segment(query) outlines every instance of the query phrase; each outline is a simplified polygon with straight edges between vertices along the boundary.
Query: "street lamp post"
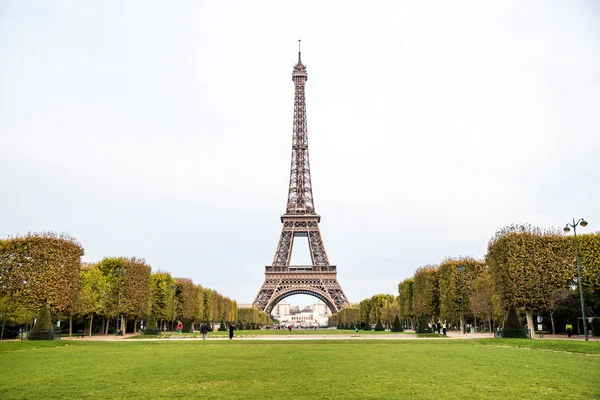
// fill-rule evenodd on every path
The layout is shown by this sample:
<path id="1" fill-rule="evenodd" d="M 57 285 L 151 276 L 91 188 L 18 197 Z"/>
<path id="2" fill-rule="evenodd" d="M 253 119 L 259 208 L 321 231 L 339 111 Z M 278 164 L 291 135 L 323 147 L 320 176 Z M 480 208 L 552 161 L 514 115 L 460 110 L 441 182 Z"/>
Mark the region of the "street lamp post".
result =
<path id="1" fill-rule="evenodd" d="M 464 266 L 460 266 L 456 268 L 461 274 L 461 305 L 462 323 L 461 321 L 462 326 L 463 334 L 466 334 L 465 322 L 464 307 Z"/>
<path id="2" fill-rule="evenodd" d="M 572 227 L 574 232 L 574 236 L 576 255 L 576 262 L 578 278 L 578 283 L 580 295 L 580 300 L 582 312 L 583 326 L 584 330 L 585 340 L 588 341 L 588 336 L 587 323 L 586 319 L 584 301 L 582 285 L 582 280 L 581 276 L 579 256 L 578 251 L 578 242 L 576 232 L 576 228 L 579 224 L 583 227 L 587 226 L 588 223 L 582 218 L 575 222 L 575 219 L 573 217 L 573 223 L 571 224 L 567 223 L 564 229 L 564 232 L 567 233 L 570 231 L 570 227 Z"/>
<path id="3" fill-rule="evenodd" d="M 174 300 L 175 290 L 177 286 L 175 285 L 173 285 L 171 286 L 172 290 L 172 310 L 171 327 L 171 332 L 173 332 L 174 322 Z"/>
<path id="4" fill-rule="evenodd" d="M 115 327 L 115 335 L 119 335 L 120 329 L 119 330 L 120 320 L 120 304 L 121 284 L 122 278 L 125 274 L 125 270 L 121 267 L 117 267 L 115 270 L 118 280 L 118 294 L 117 313 Z"/>

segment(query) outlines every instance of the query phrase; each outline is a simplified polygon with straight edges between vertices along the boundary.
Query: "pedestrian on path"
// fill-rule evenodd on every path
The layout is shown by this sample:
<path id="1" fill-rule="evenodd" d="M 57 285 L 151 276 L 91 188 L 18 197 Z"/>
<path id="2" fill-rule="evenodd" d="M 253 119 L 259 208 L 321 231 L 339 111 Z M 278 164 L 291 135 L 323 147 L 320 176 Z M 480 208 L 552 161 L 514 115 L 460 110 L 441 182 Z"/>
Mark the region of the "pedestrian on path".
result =
<path id="1" fill-rule="evenodd" d="M 177 327 L 177 329 L 180 335 L 182 334 L 183 329 L 183 325 L 181 321 L 179 321 Z"/>
<path id="2" fill-rule="evenodd" d="M 232 339 L 234 335 L 234 332 L 235 326 L 232 322 L 229 326 L 229 340 L 233 340 Z"/>
<path id="3" fill-rule="evenodd" d="M 443 323 L 442 326 L 443 335 L 446 336 L 447 329 L 446 327 L 446 323 Z"/>
<path id="4" fill-rule="evenodd" d="M 206 338 L 208 331 L 208 327 L 206 323 L 205 323 L 201 325 L 200 331 L 203 337 L 203 340 L 206 340 Z"/>
<path id="5" fill-rule="evenodd" d="M 569 323 L 567 323 L 566 326 L 566 331 L 568 335 L 569 339 L 571 337 L 573 328 L 572 329 L 572 325 Z"/>

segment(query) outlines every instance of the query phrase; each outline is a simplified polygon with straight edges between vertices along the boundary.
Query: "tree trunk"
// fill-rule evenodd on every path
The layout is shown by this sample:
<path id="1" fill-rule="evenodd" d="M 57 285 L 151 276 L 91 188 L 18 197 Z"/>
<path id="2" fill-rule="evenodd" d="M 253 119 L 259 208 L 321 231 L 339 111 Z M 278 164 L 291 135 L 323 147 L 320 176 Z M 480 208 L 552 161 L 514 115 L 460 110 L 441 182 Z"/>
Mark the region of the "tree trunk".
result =
<path id="1" fill-rule="evenodd" d="M 133 333 L 136 334 L 137 332 L 137 324 L 138 320 L 137 316 L 134 320 L 134 322 Z"/>
<path id="2" fill-rule="evenodd" d="M 0 335 L 0 340 L 4 339 L 3 338 L 3 334 L 5 327 L 5 320 L 3 319 L 2 323 L 2 327 Z"/>
<path id="3" fill-rule="evenodd" d="M 126 333 L 127 328 L 125 316 L 122 315 L 121 318 L 121 322 L 122 334 L 125 335 Z"/>
<path id="4" fill-rule="evenodd" d="M 89 323 L 89 335 L 91 338 L 92 334 L 92 330 L 93 318 L 93 314 L 91 314 L 89 320 L 90 320 Z"/>
<path id="5" fill-rule="evenodd" d="M 69 338 L 73 337 L 72 336 L 72 315 L 70 315 L 69 322 Z"/>
<path id="6" fill-rule="evenodd" d="M 553 312 L 551 309 L 550 314 L 552 330 L 552 333 L 554 336 L 555 332 L 555 325 L 553 317 Z"/>
<path id="7" fill-rule="evenodd" d="M 493 318 L 490 314 L 489 327 L 490 325 L 490 332 L 492 335 L 493 337 L 494 333 L 494 329 Z"/>
<path id="8" fill-rule="evenodd" d="M 533 316 L 533 310 L 529 309 L 526 309 L 527 322 L 528 328 L 531 334 L 531 338 L 535 338 L 535 328 Z"/>
<path id="9" fill-rule="evenodd" d="M 107 317 L 106 321 L 107 319 L 107 322 L 105 326 L 105 335 L 108 335 L 109 325 L 110 320 Z"/>

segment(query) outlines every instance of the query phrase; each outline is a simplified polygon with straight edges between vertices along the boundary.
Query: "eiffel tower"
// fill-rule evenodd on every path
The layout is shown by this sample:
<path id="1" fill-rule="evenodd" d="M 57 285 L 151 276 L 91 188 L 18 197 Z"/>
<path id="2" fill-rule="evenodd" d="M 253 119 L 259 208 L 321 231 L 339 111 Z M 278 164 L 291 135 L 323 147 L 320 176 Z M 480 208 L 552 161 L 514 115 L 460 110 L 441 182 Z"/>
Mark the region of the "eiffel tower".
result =
<path id="1" fill-rule="evenodd" d="M 272 265 L 265 266 L 265 280 L 252 305 L 270 314 L 275 305 L 285 298 L 297 294 L 307 294 L 316 297 L 325 303 L 332 312 L 336 313 L 349 303 L 337 279 L 336 265 L 330 265 L 319 229 L 320 215 L 315 212 L 314 206 L 309 163 L 305 93 L 305 84 L 307 80 L 306 66 L 302 64 L 300 47 L 297 64 L 293 68 L 292 78 L 295 88 L 292 151 L 289 190 L 286 212 L 280 217 L 283 225 L 279 241 Z M 298 237 L 308 237 L 312 265 L 292 266 L 290 262 L 294 240 Z"/>

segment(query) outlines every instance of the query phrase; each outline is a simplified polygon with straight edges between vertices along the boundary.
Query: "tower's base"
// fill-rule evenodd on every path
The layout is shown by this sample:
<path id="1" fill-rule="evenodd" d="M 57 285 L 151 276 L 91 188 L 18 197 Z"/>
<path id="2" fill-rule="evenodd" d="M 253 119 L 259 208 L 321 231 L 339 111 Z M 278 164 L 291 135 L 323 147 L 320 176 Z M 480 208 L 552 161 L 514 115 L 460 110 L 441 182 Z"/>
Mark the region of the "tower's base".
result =
<path id="1" fill-rule="evenodd" d="M 333 314 L 339 311 L 344 307 L 350 305 L 337 279 L 337 274 L 334 266 L 321 267 L 315 266 L 300 266 L 296 267 L 292 266 L 280 267 L 282 271 L 271 272 L 274 266 L 266 266 L 265 280 L 253 303 L 255 307 L 270 314 L 274 306 L 287 297 L 298 294 L 306 294 L 314 296 L 324 302 Z M 319 271 L 326 268 L 328 271 Z"/>

